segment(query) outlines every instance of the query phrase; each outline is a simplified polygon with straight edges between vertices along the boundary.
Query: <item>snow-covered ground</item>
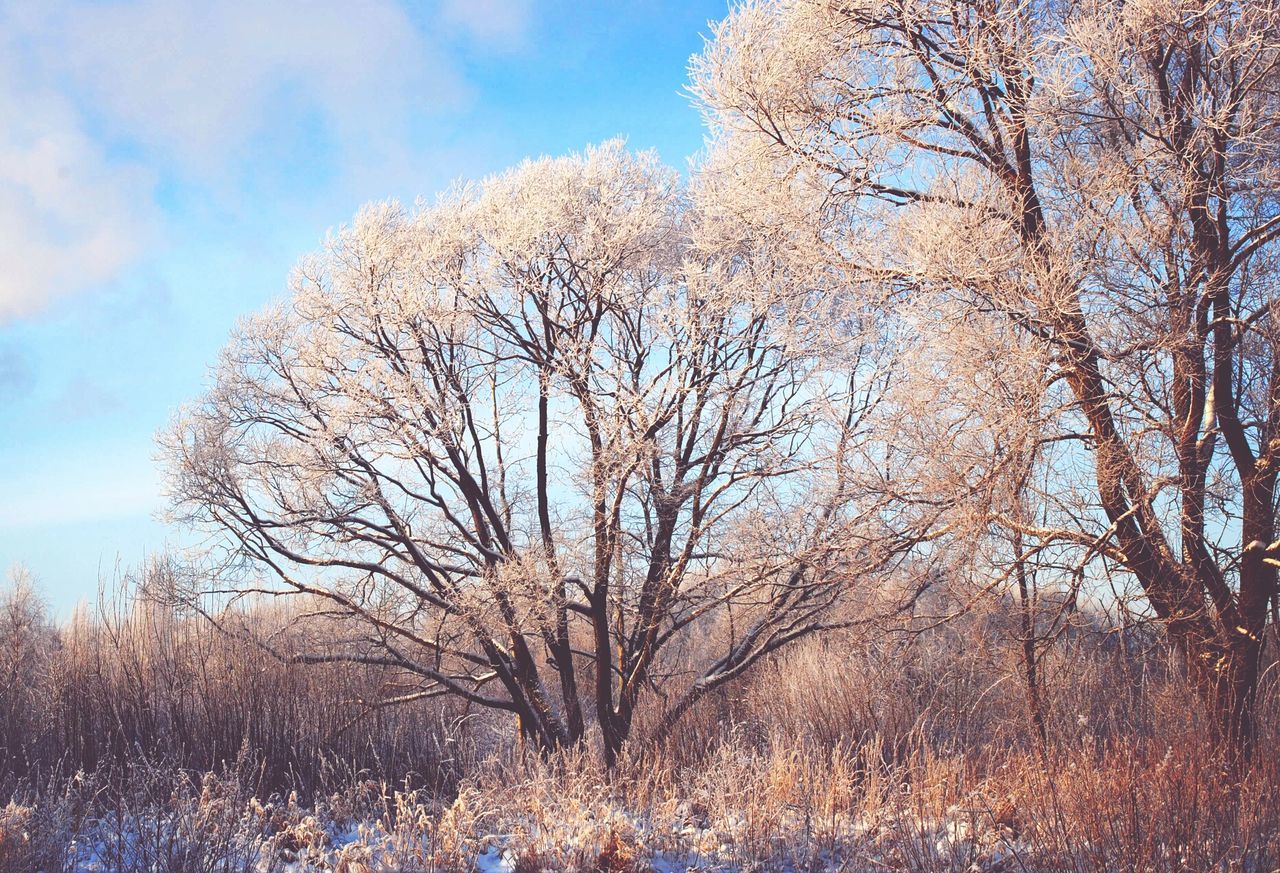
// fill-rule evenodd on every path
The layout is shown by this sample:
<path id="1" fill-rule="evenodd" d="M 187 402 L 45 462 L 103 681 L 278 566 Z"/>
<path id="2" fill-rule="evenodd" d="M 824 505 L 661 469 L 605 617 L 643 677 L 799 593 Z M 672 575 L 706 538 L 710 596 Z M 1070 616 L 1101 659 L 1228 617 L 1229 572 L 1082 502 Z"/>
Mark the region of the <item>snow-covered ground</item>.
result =
<path id="1" fill-rule="evenodd" d="M 1166 810 L 1159 818 L 1114 815 L 1117 803 L 1099 803 L 1078 791 L 1072 801 L 1062 780 L 1038 808 L 1031 792 L 1014 798 L 992 783 L 976 782 L 962 792 L 954 778 L 911 781 L 878 777 L 874 771 L 840 772 L 833 756 L 827 769 L 804 767 L 799 757 L 762 758 L 743 755 L 718 759 L 718 766 L 677 784 L 614 780 L 567 767 L 535 769 L 466 783 L 447 800 L 366 780 L 305 804 L 293 796 L 261 801 L 235 777 L 176 777 L 143 797 L 77 777 L 62 795 L 0 807 L 0 873 L 460 873 L 687 873 L 695 871 L 802 873 L 880 871 L 935 873 L 1044 873 L 1166 870 L 1184 873 L 1274 873 L 1278 851 L 1269 822 L 1241 817 L 1236 827 L 1223 830 L 1204 826 L 1203 814 L 1188 818 Z"/>
<path id="2" fill-rule="evenodd" d="M 562 809 L 494 808 L 486 798 L 464 792 L 449 806 L 435 807 L 413 794 L 394 794 L 380 816 L 364 820 L 348 818 L 337 804 L 320 803 L 308 810 L 289 800 L 267 805 L 251 799 L 236 810 L 208 789 L 197 803 L 181 810 L 95 819 L 68 845 L 65 869 L 80 873 L 199 870 L 279 873 L 405 871 L 476 871 L 480 873 L 536 873 L 562 870 L 613 873 L 709 871 L 928 870 L 977 871 L 1017 870 L 1021 847 L 1007 827 L 976 828 L 972 814 L 957 808 L 948 820 L 871 823 L 840 814 L 819 822 L 795 809 L 784 809 L 767 822 L 748 809 L 714 816 L 694 803 L 680 803 L 674 809 L 631 812 L 598 803 Z"/>

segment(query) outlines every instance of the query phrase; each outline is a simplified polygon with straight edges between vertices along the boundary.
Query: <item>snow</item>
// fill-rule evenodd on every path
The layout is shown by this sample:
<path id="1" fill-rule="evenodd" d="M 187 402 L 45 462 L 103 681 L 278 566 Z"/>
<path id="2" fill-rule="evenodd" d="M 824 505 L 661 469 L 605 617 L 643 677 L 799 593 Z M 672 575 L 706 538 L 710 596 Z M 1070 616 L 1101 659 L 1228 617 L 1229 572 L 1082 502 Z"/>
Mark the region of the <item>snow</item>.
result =
<path id="1" fill-rule="evenodd" d="M 761 843 L 749 844 L 749 819 L 739 813 L 698 824 L 655 822 L 650 814 L 630 815 L 618 811 L 574 822 L 511 820 L 507 831 L 462 834 L 453 846 L 442 845 L 439 820 L 414 834 L 382 822 L 326 821 L 322 811 L 307 812 L 293 808 L 294 820 L 274 832 L 242 833 L 229 842 L 216 840 L 201 848 L 197 832 L 176 840 L 174 851 L 207 852 L 213 847 L 230 847 L 234 869 L 262 873 L 312 873 L 343 870 L 389 872 L 406 868 L 406 862 L 440 864 L 429 869 L 461 869 L 484 873 L 515 873 L 523 853 L 530 852 L 549 869 L 590 869 L 612 839 L 634 855 L 635 869 L 667 873 L 764 869 L 782 871 L 901 869 L 901 860 L 887 843 L 888 830 L 855 819 L 842 819 L 827 833 L 795 831 L 783 821 L 774 822 L 782 827 L 763 841 L 769 850 L 761 857 Z M 120 873 L 124 870 L 168 869 L 165 859 L 148 854 L 148 847 L 163 846 L 167 837 L 189 832 L 182 822 L 151 814 L 120 825 L 107 818 L 96 823 L 91 834 L 81 834 L 67 849 L 73 873 Z M 914 858 L 948 871 L 998 871 L 1008 869 L 1018 848 L 1006 837 L 986 835 L 975 841 L 969 821 L 955 820 L 920 822 Z"/>

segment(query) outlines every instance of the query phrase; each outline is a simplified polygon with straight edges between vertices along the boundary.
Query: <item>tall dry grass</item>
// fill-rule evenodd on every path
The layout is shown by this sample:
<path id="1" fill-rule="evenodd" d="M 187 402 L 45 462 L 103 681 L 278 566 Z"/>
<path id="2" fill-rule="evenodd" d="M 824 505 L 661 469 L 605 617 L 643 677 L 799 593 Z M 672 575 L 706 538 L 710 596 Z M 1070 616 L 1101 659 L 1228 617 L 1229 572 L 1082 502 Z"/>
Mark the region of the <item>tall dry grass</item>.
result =
<path id="1" fill-rule="evenodd" d="M 92 608 L 80 608 L 67 623 L 54 627 L 31 588 L 19 586 L 0 596 L 0 788 L 43 783 L 59 775 L 107 770 L 126 778 L 135 763 L 198 772 L 221 769 L 248 755 L 257 763 L 256 790 L 298 790 L 306 796 L 365 772 L 394 781 L 412 780 L 445 788 L 456 782 L 472 753 L 468 723 L 480 717 L 446 700 L 382 708 L 373 705 L 396 678 L 386 670 L 350 664 L 306 665 L 285 662 L 250 639 L 289 631 L 290 611 L 267 604 L 252 611 L 223 615 L 224 628 L 137 596 L 137 587 L 127 581 Z M 253 635 L 233 633 L 237 625 L 254 631 Z"/>
<path id="2" fill-rule="evenodd" d="M 91 859 L 102 871 L 470 870 L 484 860 L 518 871 L 768 870 L 1069 871 L 1267 871 L 1280 869 L 1280 763 L 1268 752 L 1280 739 L 1276 668 L 1267 668 L 1260 694 L 1260 755 L 1243 778 L 1234 779 L 1210 742 L 1198 706 L 1167 659 L 1156 628 L 1130 628 L 1121 639 L 1103 622 L 1083 618 L 1044 649 L 1040 662 L 1047 744 L 1041 745 L 1028 712 L 1016 625 L 997 609 L 932 628 L 827 637 L 791 650 L 688 712 L 671 732 L 661 732 L 661 706 L 651 711 L 617 771 L 605 774 L 593 747 L 545 760 L 519 747 L 510 725 L 439 698 L 381 710 L 367 707 L 375 692 L 393 687 L 396 677 L 364 666 L 286 664 L 243 637 L 125 592 L 55 627 L 32 591 L 20 587 L 0 596 L 0 820 L 0 871 L 71 870 Z M 292 633 L 291 613 L 279 606 L 224 616 L 270 634 Z"/>

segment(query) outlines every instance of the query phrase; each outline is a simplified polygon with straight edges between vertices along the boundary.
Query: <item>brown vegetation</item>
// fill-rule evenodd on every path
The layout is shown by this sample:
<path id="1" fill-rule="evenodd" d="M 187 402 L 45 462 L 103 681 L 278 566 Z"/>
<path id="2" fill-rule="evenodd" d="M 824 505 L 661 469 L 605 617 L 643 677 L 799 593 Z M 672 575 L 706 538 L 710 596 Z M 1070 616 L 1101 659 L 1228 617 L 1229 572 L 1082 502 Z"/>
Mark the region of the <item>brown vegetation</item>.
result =
<path id="1" fill-rule="evenodd" d="M 1046 748 L 1040 748 L 1021 682 L 1019 623 L 1011 610 L 974 611 L 943 626 L 817 639 L 763 665 L 752 678 L 703 697 L 670 732 L 659 738 L 660 712 L 637 725 L 638 737 L 610 777 L 590 749 L 545 759 L 520 747 L 507 719 L 469 714 L 445 697 L 384 710 L 361 709 L 365 686 L 391 678 L 352 666 L 280 663 L 255 645 L 140 600 L 52 627 L 29 592 L 6 595 L 4 637 L 34 669 L 0 690 L 8 720 L 0 755 L 8 807 L 0 812 L 0 870 L 58 870 L 93 841 L 103 870 L 244 870 L 459 870 L 501 856 L 516 870 L 645 871 L 658 861 L 707 869 L 956 870 L 1266 870 L 1280 862 L 1280 768 L 1260 759 L 1234 787 L 1217 778 L 1225 764 L 1153 626 L 1110 632 L 1105 621 L 1080 618 L 1042 654 Z M 1275 725 L 1276 690 L 1273 678 L 1261 688 L 1262 724 Z M 240 620 L 281 623 L 278 608 L 264 608 Z"/>

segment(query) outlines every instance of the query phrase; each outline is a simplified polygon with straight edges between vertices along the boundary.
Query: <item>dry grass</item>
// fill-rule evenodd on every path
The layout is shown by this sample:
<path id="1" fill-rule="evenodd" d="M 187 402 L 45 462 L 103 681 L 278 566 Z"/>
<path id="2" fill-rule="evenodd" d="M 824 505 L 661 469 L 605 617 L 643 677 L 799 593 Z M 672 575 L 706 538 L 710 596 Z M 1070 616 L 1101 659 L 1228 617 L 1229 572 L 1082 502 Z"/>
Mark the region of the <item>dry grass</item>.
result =
<path id="1" fill-rule="evenodd" d="M 449 871 L 474 869 L 480 859 L 506 859 L 507 868 L 523 872 L 680 870 L 1147 871 L 1273 870 L 1279 862 L 1277 774 L 1260 766 L 1236 789 L 1217 787 L 1216 762 L 1195 748 L 1153 760 L 1129 750 L 1100 758 L 1083 751 L 1057 757 L 1047 769 L 1021 753 L 990 759 L 991 771 L 979 771 L 963 759 L 920 755 L 911 761 L 887 766 L 874 744 L 857 752 L 782 749 L 753 754 L 726 742 L 697 773 L 653 773 L 636 763 L 610 781 L 586 761 L 573 759 L 498 766 L 467 781 L 450 803 L 421 792 L 364 784 L 304 807 L 294 799 L 258 801 L 231 777 L 208 776 L 172 788 L 168 796 L 100 796 L 101 810 L 78 829 L 80 846 L 49 831 L 69 826 L 35 806 L 11 806 L 0 813 L 0 859 L 4 870 L 69 869 L 68 858 L 95 842 L 98 870 Z"/>
<path id="2" fill-rule="evenodd" d="M 1280 869 L 1280 764 L 1264 751 L 1277 747 L 1276 670 L 1268 671 L 1262 694 L 1262 754 L 1241 781 L 1227 778 L 1191 701 L 1150 638 L 1129 639 L 1123 649 L 1085 627 L 1061 640 L 1042 663 L 1050 743 L 1043 751 L 1033 740 L 1016 662 L 998 625 L 976 619 L 927 634 L 830 639 L 800 647 L 690 712 L 670 735 L 656 738 L 646 723 L 616 773 L 605 774 L 592 747 L 546 761 L 520 749 L 503 723 L 478 720 L 440 701 L 371 714 L 351 732 L 333 730 L 359 710 L 349 702 L 380 677 L 353 671 L 288 666 L 202 625 L 141 605 L 52 628 L 32 603 L 6 603 L 0 705 L 5 718 L 0 759 L 0 871 L 96 869 L 102 871 L 450 871 L 480 869 L 630 873 L 649 870 L 1178 871 L 1268 871 Z"/>
<path id="3" fill-rule="evenodd" d="M 509 869 L 524 871 L 756 870 L 1077 871 L 1273 871 L 1280 862 L 1280 777 L 1273 762 L 1260 762 L 1237 787 L 1222 781 L 1220 762 L 1202 744 L 1161 751 L 1147 744 L 1098 753 L 1088 746 L 1058 751 L 1047 763 L 1020 749 L 976 759 L 917 752 L 906 760 L 886 764 L 884 750 L 873 740 L 855 749 L 802 747 L 778 741 L 753 751 L 731 734 L 694 769 L 660 769 L 640 755 L 609 779 L 587 754 L 553 760 L 491 761 L 465 780 L 452 799 L 365 781 L 303 807 L 294 797 L 259 801 L 234 774 L 173 780 L 157 773 L 154 783 L 125 791 L 104 783 L 79 788 L 94 795 L 93 814 L 76 822 L 58 802 L 10 806 L 0 817 L 3 870 L 68 869 L 66 852 L 97 843 L 98 870 L 218 870 L 448 871 L 473 869 L 480 858 L 505 858 Z"/>
<path id="4" fill-rule="evenodd" d="M 202 772 L 224 769 L 248 753 L 256 763 L 253 789 L 262 792 L 297 790 L 306 798 L 368 773 L 397 783 L 406 779 L 448 791 L 478 751 L 467 725 L 480 719 L 446 700 L 375 710 L 368 705 L 393 678 L 387 671 L 355 665 L 302 665 L 283 662 L 247 639 L 223 633 L 200 618 L 181 615 L 138 597 L 127 583 L 93 610 L 82 610 L 62 627 L 53 627 L 30 592 L 0 593 L 0 643 L 0 791 L 12 792 L 18 784 L 43 783 L 81 771 L 109 770 L 118 774 L 136 765 Z M 271 606 L 225 617 L 230 624 L 250 624 L 259 634 L 288 633 L 291 611 Z"/>

